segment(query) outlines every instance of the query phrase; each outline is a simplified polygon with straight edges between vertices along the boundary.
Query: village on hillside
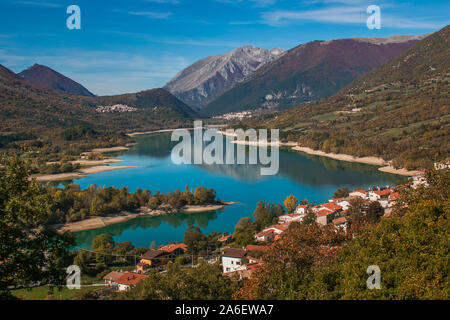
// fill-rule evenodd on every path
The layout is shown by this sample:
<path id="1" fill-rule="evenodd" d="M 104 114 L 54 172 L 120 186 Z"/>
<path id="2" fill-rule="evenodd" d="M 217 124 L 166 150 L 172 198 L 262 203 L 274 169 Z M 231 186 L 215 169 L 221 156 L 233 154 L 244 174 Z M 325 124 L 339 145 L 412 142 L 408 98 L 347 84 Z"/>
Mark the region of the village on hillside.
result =
<path id="1" fill-rule="evenodd" d="M 360 188 L 350 191 L 347 197 L 331 198 L 328 202 L 314 205 L 309 203 L 298 205 L 292 213 L 284 214 L 278 217 L 278 223 L 267 227 L 254 235 L 254 243 L 240 248 L 233 248 L 233 235 L 224 234 L 217 238 L 217 242 L 222 246 L 218 251 L 212 248 L 209 253 L 201 257 L 205 261 L 212 264 L 220 260 L 224 276 L 230 276 L 237 275 L 240 279 L 251 278 L 253 272 L 264 263 L 263 259 L 264 253 L 268 251 L 271 245 L 279 240 L 282 233 L 286 231 L 293 222 L 301 222 L 309 215 L 313 216 L 319 225 L 333 225 L 336 229 L 341 228 L 345 233 L 348 223 L 346 215 L 353 200 L 358 199 L 366 204 L 377 202 L 383 211 L 382 217 L 390 217 L 397 198 L 400 196 L 399 190 L 406 188 L 416 188 L 421 185 L 427 185 L 424 173 L 420 173 L 410 178 L 410 184 L 395 186 L 373 187 L 368 190 Z M 105 275 L 99 285 L 108 286 L 110 290 L 122 292 L 128 291 L 139 282 L 147 277 L 147 273 L 151 270 L 157 270 L 163 274 L 166 269 L 167 263 L 181 256 L 185 256 L 187 260 L 191 259 L 191 263 L 186 263 L 184 267 L 196 267 L 193 256 L 187 255 L 187 245 L 183 243 L 173 243 L 154 249 L 152 248 L 140 256 L 133 271 L 113 271 Z"/>

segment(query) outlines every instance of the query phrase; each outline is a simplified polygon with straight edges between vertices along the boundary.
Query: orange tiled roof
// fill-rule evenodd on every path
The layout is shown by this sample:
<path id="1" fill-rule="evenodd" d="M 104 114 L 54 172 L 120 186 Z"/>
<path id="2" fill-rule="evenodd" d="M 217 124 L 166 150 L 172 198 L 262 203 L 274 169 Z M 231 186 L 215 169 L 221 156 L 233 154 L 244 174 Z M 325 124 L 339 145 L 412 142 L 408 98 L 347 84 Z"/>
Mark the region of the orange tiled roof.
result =
<path id="1" fill-rule="evenodd" d="M 178 249 L 185 251 L 187 250 L 187 245 L 186 245 L 182 243 L 180 244 L 171 244 L 164 246 L 159 249 L 160 250 L 167 252 L 172 252 Z"/>
<path id="2" fill-rule="evenodd" d="M 321 210 L 319 210 L 317 214 L 319 217 L 324 216 L 331 214 L 333 213 L 328 210 L 324 209 Z"/>
<path id="3" fill-rule="evenodd" d="M 391 192 L 391 190 L 387 189 L 382 190 L 378 191 L 379 190 L 373 191 L 373 192 L 380 196 L 385 196 L 390 194 Z"/>
<path id="4" fill-rule="evenodd" d="M 145 275 L 134 273 L 130 273 L 128 272 L 124 274 L 117 280 L 117 283 L 125 285 L 134 285 L 138 283 L 140 281 L 148 277 Z"/>
<path id="5" fill-rule="evenodd" d="M 224 236 L 218 239 L 219 243 L 220 242 L 226 241 L 231 238 L 231 235 L 228 235 Z"/>
<path id="6" fill-rule="evenodd" d="M 260 232 L 257 234 L 255 235 L 258 237 L 268 235 L 272 233 L 273 233 L 275 232 L 271 229 L 267 230 L 264 230 Z"/>
<path id="7" fill-rule="evenodd" d="M 321 206 L 326 208 L 334 212 L 335 211 L 343 209 L 341 208 L 343 207 L 334 203 L 326 203 Z"/>

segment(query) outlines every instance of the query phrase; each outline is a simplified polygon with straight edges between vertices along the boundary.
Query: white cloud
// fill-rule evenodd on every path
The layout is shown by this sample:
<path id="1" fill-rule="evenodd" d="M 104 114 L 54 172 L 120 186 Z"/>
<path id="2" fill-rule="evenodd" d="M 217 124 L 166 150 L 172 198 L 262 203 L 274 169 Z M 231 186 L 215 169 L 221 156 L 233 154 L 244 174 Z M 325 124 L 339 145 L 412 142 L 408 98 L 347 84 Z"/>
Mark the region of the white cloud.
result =
<path id="1" fill-rule="evenodd" d="M 58 3 L 57 3 L 42 1 L 36 0 L 38 1 L 16 1 L 12 2 L 15 4 L 22 5 L 34 6 L 53 7 L 62 7 L 62 5 Z"/>
<path id="2" fill-rule="evenodd" d="M 173 14 L 170 12 L 162 12 L 144 11 L 134 11 L 132 12 L 128 12 L 129 14 L 139 16 L 144 16 L 149 18 L 158 19 L 166 19 Z"/>
<path id="3" fill-rule="evenodd" d="M 261 23 L 273 26 L 280 26 L 295 22 L 311 21 L 316 22 L 339 24 L 358 24 L 365 25 L 368 15 L 366 12 L 367 6 L 357 5 L 359 6 L 337 6 L 320 9 L 299 11 L 279 10 L 268 12 L 264 12 L 260 15 L 262 19 Z M 429 21 L 424 19 L 413 17 L 405 17 L 397 16 L 382 8 L 381 15 L 381 21 L 382 27 L 388 27 L 404 29 L 411 28 L 437 29 L 442 27 L 442 24 L 437 21 Z M 343 0 L 339 2 L 357 3 L 357 0 L 353 1 L 349 0 L 347 1 Z M 320 1 L 323 2 L 336 2 L 334 1 Z"/>

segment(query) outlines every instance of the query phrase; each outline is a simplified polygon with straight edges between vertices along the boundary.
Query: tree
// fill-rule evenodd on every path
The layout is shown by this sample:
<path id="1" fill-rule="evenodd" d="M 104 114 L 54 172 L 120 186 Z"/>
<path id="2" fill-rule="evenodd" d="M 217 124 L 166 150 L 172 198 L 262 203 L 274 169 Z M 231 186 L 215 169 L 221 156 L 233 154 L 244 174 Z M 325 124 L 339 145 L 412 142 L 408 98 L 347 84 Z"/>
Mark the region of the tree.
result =
<path id="1" fill-rule="evenodd" d="M 290 195 L 283 201 L 284 205 L 286 208 L 288 213 L 292 213 L 295 209 L 297 205 L 298 201 L 298 200 L 295 196 L 291 195 Z"/>
<path id="2" fill-rule="evenodd" d="M 235 230 L 233 235 L 234 243 L 235 245 L 239 247 L 246 246 L 246 245 L 254 243 L 254 235 L 256 231 L 256 226 L 254 222 L 253 221 L 252 222 L 250 217 L 242 217 L 238 222 L 235 227 Z"/>
<path id="3" fill-rule="evenodd" d="M 340 188 L 334 193 L 333 197 L 336 198 L 344 198 L 349 196 L 350 191 L 348 187 L 344 186 L 345 187 Z"/>
<path id="4" fill-rule="evenodd" d="M 270 225 L 277 223 L 278 217 L 284 213 L 284 210 L 281 205 L 272 205 L 269 203 L 266 205 L 264 201 L 260 201 L 255 209 L 253 213 L 253 217 L 255 222 L 257 231 L 262 229 Z"/>
<path id="5" fill-rule="evenodd" d="M 201 250 L 205 250 L 207 247 L 207 237 L 201 232 L 200 228 L 199 228 L 195 226 L 189 226 L 185 233 L 183 240 L 183 241 L 187 246 L 187 252 L 190 254 L 197 255 Z"/>
<path id="6" fill-rule="evenodd" d="M 336 231 L 334 227 L 330 225 L 326 226 L 315 224 L 306 225 L 295 222 L 290 225 L 289 229 L 282 234 L 280 240 L 271 245 L 268 252 L 263 256 L 264 263 L 244 285 L 243 289 L 236 293 L 234 298 L 243 299 L 305 299 L 309 296 L 310 284 L 315 280 L 314 270 L 319 266 L 332 260 L 337 251 L 335 248 L 348 240 L 348 236 L 341 230 Z"/>
<path id="7" fill-rule="evenodd" d="M 74 238 L 70 233 L 59 234 L 45 224 L 52 210 L 53 201 L 47 189 L 34 180 L 29 180 L 29 166 L 17 158 L 7 160 L 5 168 L 0 169 L 0 262 L 0 296 L 5 297 L 10 296 L 9 288 L 20 285 L 28 286 L 37 282 L 56 284 L 64 284 L 66 275 L 64 267 L 68 265 L 66 260 L 71 246 L 75 243 Z"/>
<path id="8" fill-rule="evenodd" d="M 125 294 L 125 298 L 134 299 L 163 300 L 230 300 L 234 292 L 238 290 L 240 286 L 238 282 L 222 275 L 222 270 L 219 264 L 210 265 L 201 261 L 196 268 L 192 268 L 182 269 L 179 263 L 169 263 L 166 274 L 162 274 L 155 271 L 151 271 L 147 278 L 138 283 L 130 292 Z M 122 299 L 122 296 L 117 297 Z"/>

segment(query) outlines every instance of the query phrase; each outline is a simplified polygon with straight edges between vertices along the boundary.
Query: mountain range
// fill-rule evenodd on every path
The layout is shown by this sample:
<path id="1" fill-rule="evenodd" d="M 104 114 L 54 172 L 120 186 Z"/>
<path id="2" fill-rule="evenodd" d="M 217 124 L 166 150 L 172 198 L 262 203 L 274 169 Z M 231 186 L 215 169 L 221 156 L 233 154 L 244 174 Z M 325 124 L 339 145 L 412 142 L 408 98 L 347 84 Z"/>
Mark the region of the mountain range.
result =
<path id="1" fill-rule="evenodd" d="M 194 107 L 202 108 L 209 103 L 236 84 L 244 80 L 245 78 L 264 65 L 276 59 L 286 51 L 284 49 L 276 48 L 269 50 L 252 46 L 244 46 L 231 51 L 227 53 L 214 56 L 210 56 L 196 62 L 180 72 L 163 87 L 187 104 Z"/>
<path id="2" fill-rule="evenodd" d="M 85 96 L 45 86 L 43 82 L 36 84 L 24 79 L 23 74 L 16 74 L 0 64 L 0 114 L 1 132 L 30 132 L 44 134 L 49 134 L 58 130 L 79 125 L 87 125 L 98 129 L 130 130 L 141 130 L 157 129 L 164 125 L 171 126 L 179 126 L 192 117 L 198 117 L 197 113 L 184 103 L 162 88 L 133 93 L 114 96 Z M 98 113 L 96 110 L 98 106 L 122 104 L 137 109 L 136 111 L 127 113 Z M 31 69 L 34 76 L 39 77 L 40 71 L 45 75 L 57 72 L 45 67 L 36 65 Z M 58 79 L 65 79 L 66 77 L 62 75 Z M 64 80 L 67 84 L 71 81 Z"/>
<path id="3" fill-rule="evenodd" d="M 356 156 L 377 156 L 391 162 L 392 166 L 410 169 L 420 169 L 432 167 L 435 162 L 444 161 L 450 155 L 450 108 L 449 103 L 450 57 L 450 25 L 426 37 L 405 52 L 349 84 L 333 96 L 317 102 L 301 105 L 291 109 L 278 112 L 266 117 L 246 120 L 244 126 L 256 127 L 279 128 L 282 139 L 298 142 L 301 146 L 332 153 L 350 154 Z"/>
<path id="4" fill-rule="evenodd" d="M 260 67 L 246 79 L 235 86 L 211 102 L 202 110 L 205 114 L 214 115 L 251 109 L 266 108 L 284 109 L 293 107 L 300 104 L 321 99 L 332 95 L 363 74 L 380 66 L 404 52 L 425 36 L 395 36 L 388 38 L 362 38 L 342 39 L 327 41 L 314 41 L 300 45 L 286 52 L 278 58 Z"/>

